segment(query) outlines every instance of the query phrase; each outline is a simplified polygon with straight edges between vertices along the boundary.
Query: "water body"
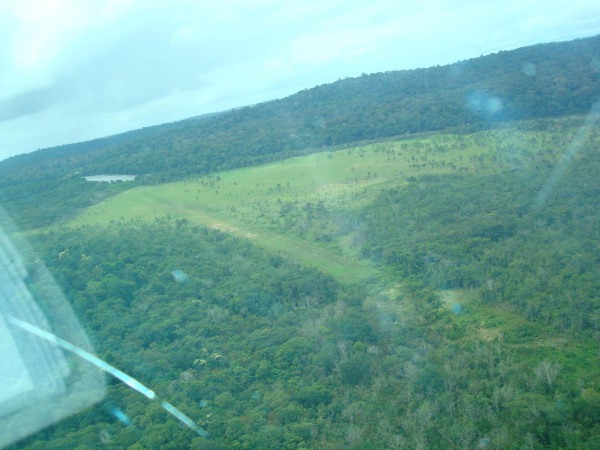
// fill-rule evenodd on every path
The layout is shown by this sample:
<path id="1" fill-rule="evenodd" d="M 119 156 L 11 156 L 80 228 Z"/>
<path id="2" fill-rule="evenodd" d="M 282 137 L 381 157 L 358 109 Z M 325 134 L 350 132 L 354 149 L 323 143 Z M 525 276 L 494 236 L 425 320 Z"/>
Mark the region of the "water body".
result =
<path id="1" fill-rule="evenodd" d="M 87 181 L 100 182 L 107 182 L 128 181 L 133 181 L 136 177 L 136 175 L 120 175 L 122 174 L 109 175 L 103 174 L 101 175 L 86 176 L 84 177 Z"/>

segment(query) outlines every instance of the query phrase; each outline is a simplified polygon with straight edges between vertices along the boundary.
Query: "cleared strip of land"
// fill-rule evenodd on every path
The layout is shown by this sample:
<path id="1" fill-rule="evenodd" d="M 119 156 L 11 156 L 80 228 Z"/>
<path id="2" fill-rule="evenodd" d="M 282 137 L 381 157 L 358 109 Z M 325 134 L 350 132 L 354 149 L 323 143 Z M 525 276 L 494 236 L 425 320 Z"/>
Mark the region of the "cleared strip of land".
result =
<path id="1" fill-rule="evenodd" d="M 162 185 L 132 189 L 88 209 L 69 225 L 99 224 L 107 225 L 120 221 L 137 220 L 148 221 L 167 216 L 174 220 L 183 219 L 249 239 L 268 250 L 320 270 L 343 282 L 359 282 L 377 275 L 377 270 L 369 263 L 359 258 L 351 243 L 352 231 L 330 233 L 322 221 L 314 220 L 315 211 L 327 211 L 331 224 L 338 220 L 351 220 L 352 213 L 383 189 L 400 186 L 418 175 L 440 173 L 460 173 L 471 170 L 490 171 L 528 163 L 525 148 L 534 156 L 536 148 L 546 148 L 544 133 L 510 131 L 510 135 L 506 131 L 485 132 L 468 135 L 436 135 L 431 137 L 380 143 L 328 153 L 320 153 L 259 166 L 234 170 Z M 317 237 L 325 234 L 330 237 L 321 240 Z"/>

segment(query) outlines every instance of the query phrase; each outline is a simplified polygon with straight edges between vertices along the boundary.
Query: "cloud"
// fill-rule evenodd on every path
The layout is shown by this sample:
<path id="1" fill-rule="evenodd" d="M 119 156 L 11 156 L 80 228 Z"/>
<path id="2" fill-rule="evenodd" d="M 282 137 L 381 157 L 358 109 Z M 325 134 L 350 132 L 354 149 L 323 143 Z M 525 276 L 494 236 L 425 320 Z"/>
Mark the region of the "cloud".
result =
<path id="1" fill-rule="evenodd" d="M 5 1 L 0 6 L 0 12 L 14 24 L 6 40 L 7 44 L 0 56 L 0 61 L 9 72 L 4 81 L 9 84 L 0 95 L 9 95 L 9 91 L 28 90 L 46 84 L 55 76 L 63 72 L 73 61 L 73 52 L 81 50 L 79 43 L 83 40 L 89 41 L 96 28 L 111 20 L 126 9 L 127 1 L 119 2 L 114 0 L 83 2 L 75 0 L 46 0 L 42 2 L 33 0 Z"/>
<path id="2" fill-rule="evenodd" d="M 18 94 L 7 100 L 0 102 L 0 122 L 17 118 L 25 115 L 30 114 L 44 110 L 57 101 L 63 94 L 53 86 L 47 87 L 30 90 L 30 91 Z"/>

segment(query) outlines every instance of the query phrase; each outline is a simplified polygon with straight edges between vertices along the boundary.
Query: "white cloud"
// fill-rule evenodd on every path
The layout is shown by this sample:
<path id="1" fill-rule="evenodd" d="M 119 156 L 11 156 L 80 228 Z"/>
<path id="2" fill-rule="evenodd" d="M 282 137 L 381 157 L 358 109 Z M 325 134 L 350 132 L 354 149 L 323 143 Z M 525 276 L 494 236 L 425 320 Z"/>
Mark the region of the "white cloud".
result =
<path id="1" fill-rule="evenodd" d="M 96 27 L 126 11 L 130 2 L 113 0 L 99 1 L 56 0 L 19 0 L 0 3 L 0 11 L 14 25 L 8 40 L 8 46 L 0 55 L 0 61 L 6 72 L 3 78 L 3 88 L 0 96 L 6 98 L 24 91 L 50 85 L 56 76 L 65 71 L 73 61 L 72 50 L 79 49 L 79 41 L 89 39 Z"/>

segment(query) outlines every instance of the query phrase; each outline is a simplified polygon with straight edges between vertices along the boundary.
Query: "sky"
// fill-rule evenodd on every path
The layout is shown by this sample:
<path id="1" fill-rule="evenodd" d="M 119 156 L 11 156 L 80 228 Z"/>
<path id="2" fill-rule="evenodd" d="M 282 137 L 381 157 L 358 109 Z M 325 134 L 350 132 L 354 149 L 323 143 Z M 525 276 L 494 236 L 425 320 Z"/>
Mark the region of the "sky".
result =
<path id="1" fill-rule="evenodd" d="M 506 0 L 502 1 L 460 0 L 356 0 L 208 0 L 0 0 L 0 158 L 62 144 L 72 143 L 291 95 L 299 90 L 361 74 L 441 65 L 479 56 L 543 42 L 561 41 L 600 34 L 600 2 L 596 0 Z"/>

